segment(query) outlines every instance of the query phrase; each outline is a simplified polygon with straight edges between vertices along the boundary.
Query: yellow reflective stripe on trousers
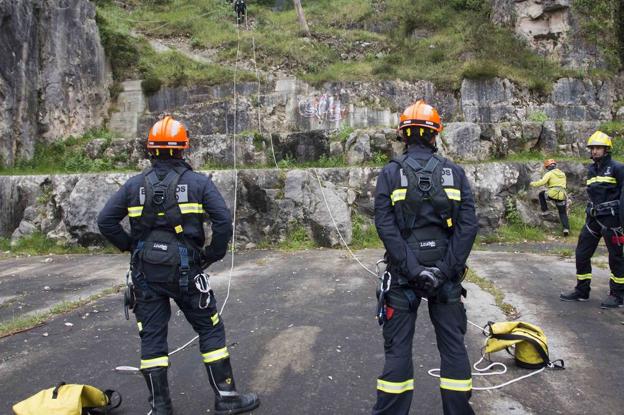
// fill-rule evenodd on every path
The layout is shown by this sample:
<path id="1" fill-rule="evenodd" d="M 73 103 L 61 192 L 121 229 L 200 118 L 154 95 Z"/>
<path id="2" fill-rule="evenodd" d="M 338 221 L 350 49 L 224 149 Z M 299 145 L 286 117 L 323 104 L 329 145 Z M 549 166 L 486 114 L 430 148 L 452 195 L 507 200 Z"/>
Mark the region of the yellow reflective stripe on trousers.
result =
<path id="1" fill-rule="evenodd" d="M 179 206 L 182 214 L 201 214 L 205 213 L 203 209 L 203 205 L 200 203 L 180 203 Z M 142 214 L 143 206 L 132 206 L 128 208 L 128 217 L 140 217 Z M 164 213 L 158 213 L 159 216 L 164 216 Z"/>
<path id="2" fill-rule="evenodd" d="M 617 182 L 616 178 L 615 177 L 605 176 L 595 176 L 595 177 L 588 179 L 586 184 L 589 185 L 597 182 L 600 183 L 609 183 L 616 184 Z"/>
<path id="3" fill-rule="evenodd" d="M 209 363 L 223 359 L 229 357 L 229 353 L 226 346 L 223 348 L 219 349 L 206 353 L 202 354 L 204 363 Z"/>
<path id="4" fill-rule="evenodd" d="M 391 195 L 392 206 L 393 205 L 398 201 L 400 201 L 405 200 L 406 196 L 407 189 L 405 188 L 400 188 L 395 190 L 394 190 Z"/>
<path id="5" fill-rule="evenodd" d="M 463 380 L 457 379 L 444 378 L 440 377 L 440 388 L 455 391 L 470 391 L 472 388 L 472 378 Z"/>
<path id="6" fill-rule="evenodd" d="M 140 370 L 141 369 L 145 369 L 155 367 L 168 367 L 169 365 L 169 360 L 168 356 L 162 356 L 164 357 L 160 357 L 151 359 L 141 360 Z"/>
<path id="7" fill-rule="evenodd" d="M 402 382 L 394 382 L 386 381 L 381 379 L 377 379 L 377 389 L 384 392 L 392 394 L 400 394 L 414 389 L 414 380 L 412 379 Z"/>
<path id="8" fill-rule="evenodd" d="M 453 188 L 444 188 L 445 193 L 446 191 L 447 196 L 450 200 L 461 201 L 461 193 L 459 189 Z"/>
<path id="9" fill-rule="evenodd" d="M 615 277 L 612 273 L 611 275 L 611 280 L 616 283 L 619 284 L 624 284 L 624 277 L 619 277 L 621 278 Z"/>
<path id="10" fill-rule="evenodd" d="M 592 279 L 592 274 L 590 273 L 586 274 L 576 274 L 577 280 L 585 280 Z"/>

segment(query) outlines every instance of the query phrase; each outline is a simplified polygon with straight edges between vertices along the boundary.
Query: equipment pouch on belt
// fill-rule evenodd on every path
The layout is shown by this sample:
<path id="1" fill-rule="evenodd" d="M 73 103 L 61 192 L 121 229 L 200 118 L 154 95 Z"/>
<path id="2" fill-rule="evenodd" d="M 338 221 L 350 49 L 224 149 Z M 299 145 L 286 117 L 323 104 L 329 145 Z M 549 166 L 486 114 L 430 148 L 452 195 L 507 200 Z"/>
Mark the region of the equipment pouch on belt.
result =
<path id="1" fill-rule="evenodd" d="M 178 246 L 179 242 L 173 232 L 156 230 L 151 232 L 144 242 L 143 248 L 139 254 L 142 270 L 148 281 L 159 282 L 171 282 L 176 280 L 179 276 L 180 254 Z"/>

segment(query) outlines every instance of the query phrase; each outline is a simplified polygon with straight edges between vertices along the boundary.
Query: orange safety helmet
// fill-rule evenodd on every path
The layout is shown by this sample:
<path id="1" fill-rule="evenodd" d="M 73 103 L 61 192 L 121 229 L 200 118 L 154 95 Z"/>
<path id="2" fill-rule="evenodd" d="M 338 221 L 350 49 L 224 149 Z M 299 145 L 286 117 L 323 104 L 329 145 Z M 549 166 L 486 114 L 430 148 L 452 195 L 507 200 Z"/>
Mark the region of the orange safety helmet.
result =
<path id="1" fill-rule="evenodd" d="M 544 168 L 548 168 L 550 166 L 557 163 L 556 162 L 554 159 L 548 159 L 543 162 Z"/>
<path id="2" fill-rule="evenodd" d="M 439 115 L 435 108 L 425 103 L 425 101 L 421 99 L 412 105 L 406 108 L 400 116 L 399 125 L 399 130 L 409 127 L 417 126 L 429 128 L 439 133 L 444 129 Z"/>
<path id="3" fill-rule="evenodd" d="M 149 132 L 147 144 L 147 149 L 150 150 L 154 149 L 155 150 L 161 149 L 182 150 L 189 148 L 189 139 L 187 129 L 182 122 L 175 120 L 171 115 L 167 115 L 155 123 Z"/>

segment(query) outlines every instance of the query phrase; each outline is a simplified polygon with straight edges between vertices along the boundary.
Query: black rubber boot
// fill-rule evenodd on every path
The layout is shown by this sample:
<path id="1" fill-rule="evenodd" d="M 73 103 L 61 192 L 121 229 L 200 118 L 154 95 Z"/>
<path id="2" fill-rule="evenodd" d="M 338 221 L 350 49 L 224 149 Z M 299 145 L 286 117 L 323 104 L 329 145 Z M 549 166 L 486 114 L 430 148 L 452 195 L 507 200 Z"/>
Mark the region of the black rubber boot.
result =
<path id="1" fill-rule="evenodd" d="M 260 401 L 258 397 L 255 393 L 239 394 L 236 390 L 229 357 L 205 365 L 207 370 L 210 384 L 215 393 L 215 415 L 238 414 L 250 411 L 256 408 L 260 405 Z"/>
<path id="2" fill-rule="evenodd" d="M 623 307 L 624 305 L 624 298 L 620 295 L 612 291 L 611 291 L 604 301 L 603 300 L 600 307 L 604 309 L 613 308 Z"/>
<path id="3" fill-rule="evenodd" d="M 584 279 L 582 280 L 577 280 L 577 284 L 574 290 L 567 293 L 560 294 L 560 300 L 565 301 L 588 301 L 591 288 L 591 279 Z"/>
<path id="4" fill-rule="evenodd" d="M 149 402 L 151 410 L 147 415 L 173 415 L 173 411 L 169 391 L 167 377 L 167 367 L 155 367 L 157 368 L 143 369 L 142 372 L 147 384 L 150 393 Z"/>

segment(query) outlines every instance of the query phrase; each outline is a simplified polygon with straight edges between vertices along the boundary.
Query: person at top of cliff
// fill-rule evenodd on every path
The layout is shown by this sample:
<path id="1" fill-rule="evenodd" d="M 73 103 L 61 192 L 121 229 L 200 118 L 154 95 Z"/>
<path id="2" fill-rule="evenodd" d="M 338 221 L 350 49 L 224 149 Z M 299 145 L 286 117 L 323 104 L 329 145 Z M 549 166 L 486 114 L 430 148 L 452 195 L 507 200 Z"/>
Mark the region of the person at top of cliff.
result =
<path id="1" fill-rule="evenodd" d="M 604 239 L 608 252 L 611 275 L 608 294 L 601 304 L 603 309 L 622 307 L 624 303 L 624 257 L 623 253 L 624 237 L 622 227 L 624 217 L 622 185 L 624 187 L 624 164 L 611 159 L 611 151 L 613 146 L 611 137 L 601 131 L 597 131 L 588 138 L 587 146 L 590 151 L 593 164 L 589 165 L 586 184 L 589 201 L 587 206 L 585 224 L 580 233 L 576 249 L 576 285 L 573 291 L 559 295 L 562 301 L 588 301 L 592 276 L 591 259 L 599 243 L 600 239 Z"/>
<path id="2" fill-rule="evenodd" d="M 235 386 L 223 321 L 217 310 L 216 298 L 210 287 L 208 276 L 202 271 L 225 256 L 232 231 L 231 216 L 223 198 L 209 176 L 195 172 L 182 158 L 183 151 L 189 148 L 189 138 L 186 126 L 168 115 L 153 125 L 149 132 L 147 148 L 152 158 L 152 167 L 128 180 L 109 200 L 98 216 L 98 225 L 101 232 L 118 249 L 131 253 L 131 283 L 128 288 L 129 307 L 135 313 L 141 342 L 141 360 L 140 369 L 147 383 L 151 415 L 169 415 L 174 413 L 166 376 L 169 363 L 167 337 L 168 324 L 171 314 L 170 299 L 174 300 L 199 337 L 199 347 L 211 386 L 215 394 L 215 414 L 229 414 L 247 412 L 259 406 L 260 401 L 255 393 L 239 394 Z M 207 214 L 210 218 L 212 230 L 211 243 L 204 249 L 205 238 L 203 226 Z M 128 215 L 130 223 L 130 236 L 120 223 Z"/>
<path id="3" fill-rule="evenodd" d="M 557 162 L 553 159 L 544 160 L 544 167 L 547 171 L 541 179 L 530 183 L 532 187 L 546 186 L 547 190 L 539 192 L 539 201 L 542 212 L 546 212 L 548 208 L 547 200 L 553 201 L 558 211 L 560 220 L 563 228 L 563 236 L 569 236 L 569 222 L 567 214 L 567 203 L 566 180 L 566 174 L 557 167 Z"/>
<path id="4" fill-rule="evenodd" d="M 239 24 L 243 22 L 246 16 L 246 4 L 244 0 L 235 0 L 234 5 L 234 11 L 236 12 L 237 16 L 237 23 Z"/>

